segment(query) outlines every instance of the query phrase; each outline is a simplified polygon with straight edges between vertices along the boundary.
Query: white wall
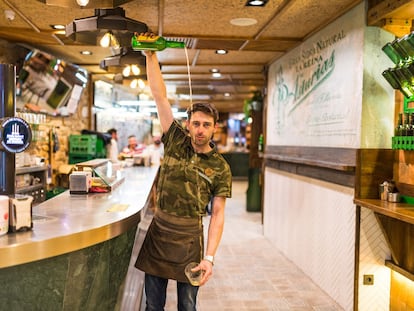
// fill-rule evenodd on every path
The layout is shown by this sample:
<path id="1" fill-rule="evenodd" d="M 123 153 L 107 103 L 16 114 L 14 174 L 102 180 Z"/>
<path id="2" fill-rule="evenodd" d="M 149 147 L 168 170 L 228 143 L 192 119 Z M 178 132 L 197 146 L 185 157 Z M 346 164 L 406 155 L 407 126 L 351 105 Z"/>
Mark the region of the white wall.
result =
<path id="1" fill-rule="evenodd" d="M 352 310 L 353 302 L 354 269 L 355 221 L 355 209 L 353 205 L 353 189 L 268 168 L 265 171 L 264 200 L 264 234 L 274 245 L 300 268 L 317 284 L 346 310 Z"/>

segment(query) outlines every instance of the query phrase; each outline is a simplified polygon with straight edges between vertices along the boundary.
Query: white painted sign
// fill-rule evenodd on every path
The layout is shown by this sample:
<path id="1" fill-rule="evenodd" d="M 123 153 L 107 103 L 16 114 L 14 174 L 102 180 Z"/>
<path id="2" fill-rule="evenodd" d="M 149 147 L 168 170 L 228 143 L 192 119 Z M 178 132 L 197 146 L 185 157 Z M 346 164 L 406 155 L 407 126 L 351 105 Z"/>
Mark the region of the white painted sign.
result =
<path id="1" fill-rule="evenodd" d="M 285 145 L 341 147 L 359 147 L 362 93 L 364 24 L 364 13 L 363 6 L 358 6 L 271 65 L 269 72 L 269 88 L 267 120 L 267 145 Z"/>

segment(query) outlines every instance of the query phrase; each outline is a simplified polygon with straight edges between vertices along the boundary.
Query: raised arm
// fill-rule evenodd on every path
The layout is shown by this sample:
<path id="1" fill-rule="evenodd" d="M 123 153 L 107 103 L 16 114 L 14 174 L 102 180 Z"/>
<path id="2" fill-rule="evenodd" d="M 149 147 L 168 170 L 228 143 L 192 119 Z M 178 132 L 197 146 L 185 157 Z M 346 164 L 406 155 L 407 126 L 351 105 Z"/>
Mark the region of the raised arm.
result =
<path id="1" fill-rule="evenodd" d="M 166 87 L 161 73 L 160 67 L 156 53 L 151 51 L 145 51 L 146 59 L 146 64 L 147 76 L 150 88 L 155 101 L 157 106 L 158 114 L 163 133 L 167 132 L 173 121 L 173 116 L 171 106 L 168 100 L 167 95 Z"/>

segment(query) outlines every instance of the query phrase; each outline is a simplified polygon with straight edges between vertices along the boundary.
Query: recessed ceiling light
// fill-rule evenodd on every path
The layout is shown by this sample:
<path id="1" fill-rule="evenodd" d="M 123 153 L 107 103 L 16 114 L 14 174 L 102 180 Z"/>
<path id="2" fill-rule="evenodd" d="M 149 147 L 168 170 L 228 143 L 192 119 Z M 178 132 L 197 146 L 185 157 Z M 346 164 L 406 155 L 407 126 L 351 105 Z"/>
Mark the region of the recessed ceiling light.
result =
<path id="1" fill-rule="evenodd" d="M 215 68 L 212 68 L 211 70 L 210 68 L 210 72 L 214 73 L 219 72 L 219 69 Z"/>
<path id="2" fill-rule="evenodd" d="M 226 97 L 230 97 L 231 94 L 229 92 L 225 92 L 227 93 L 224 93 L 225 98 Z"/>
<path id="3" fill-rule="evenodd" d="M 90 0 L 76 0 L 77 4 L 81 7 L 83 7 L 87 5 L 88 5 L 89 1 Z"/>
<path id="4" fill-rule="evenodd" d="M 57 25 L 51 25 L 50 24 L 51 28 L 58 30 L 63 30 L 65 29 L 65 25 L 55 24 Z"/>
<path id="5" fill-rule="evenodd" d="M 218 51 L 217 49 L 215 53 L 221 55 L 227 54 L 228 52 L 228 51 L 223 49 L 219 49 Z"/>
<path id="6" fill-rule="evenodd" d="M 88 50 L 87 50 L 80 51 L 80 54 L 85 55 L 90 55 L 94 54 L 90 51 Z"/>
<path id="7" fill-rule="evenodd" d="M 246 2 L 246 6 L 265 6 L 268 1 L 269 0 L 249 0 Z"/>
<path id="8" fill-rule="evenodd" d="M 253 18 L 237 18 L 230 20 L 230 22 L 232 25 L 239 26 L 249 26 L 253 25 L 257 23 L 257 20 Z"/>
<path id="9" fill-rule="evenodd" d="M 217 72 L 213 73 L 212 72 L 212 77 L 215 78 L 220 78 L 221 77 L 221 73 Z"/>

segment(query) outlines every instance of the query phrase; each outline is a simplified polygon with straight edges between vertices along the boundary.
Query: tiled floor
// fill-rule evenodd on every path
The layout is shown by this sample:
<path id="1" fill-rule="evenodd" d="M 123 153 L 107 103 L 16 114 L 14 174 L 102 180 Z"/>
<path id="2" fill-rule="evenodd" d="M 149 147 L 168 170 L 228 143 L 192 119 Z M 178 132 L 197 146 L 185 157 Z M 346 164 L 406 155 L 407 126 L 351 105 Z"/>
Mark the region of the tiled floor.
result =
<path id="1" fill-rule="evenodd" d="M 225 230 L 216 258 L 216 263 L 214 267 L 214 275 L 206 285 L 200 288 L 198 299 L 198 311 L 278 311 L 283 310 L 306 311 L 310 310 L 327 311 L 342 310 L 338 305 L 297 268 L 271 245 L 262 234 L 261 213 L 255 212 L 247 212 L 245 205 L 247 185 L 247 181 L 233 181 L 233 198 L 227 200 Z M 176 295 L 175 282 L 169 281 L 166 311 L 176 311 Z M 206 228 L 209 219 L 205 218 Z"/>

